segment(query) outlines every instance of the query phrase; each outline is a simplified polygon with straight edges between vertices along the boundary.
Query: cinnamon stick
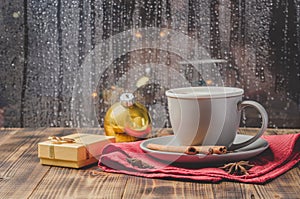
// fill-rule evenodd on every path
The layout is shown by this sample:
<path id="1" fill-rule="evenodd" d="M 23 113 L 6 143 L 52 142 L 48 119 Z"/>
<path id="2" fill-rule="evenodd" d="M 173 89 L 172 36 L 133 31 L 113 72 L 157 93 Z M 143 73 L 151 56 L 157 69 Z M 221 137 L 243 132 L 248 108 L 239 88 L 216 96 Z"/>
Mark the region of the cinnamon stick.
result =
<path id="1" fill-rule="evenodd" d="M 227 152 L 227 147 L 225 146 L 211 146 L 213 150 L 213 154 L 226 154 Z"/>
<path id="2" fill-rule="evenodd" d="M 154 150 L 169 152 L 171 152 L 184 153 L 189 155 L 202 154 L 210 155 L 211 154 L 224 154 L 227 152 L 227 148 L 224 146 L 171 146 L 156 144 L 149 143 L 147 146 L 147 148 Z"/>

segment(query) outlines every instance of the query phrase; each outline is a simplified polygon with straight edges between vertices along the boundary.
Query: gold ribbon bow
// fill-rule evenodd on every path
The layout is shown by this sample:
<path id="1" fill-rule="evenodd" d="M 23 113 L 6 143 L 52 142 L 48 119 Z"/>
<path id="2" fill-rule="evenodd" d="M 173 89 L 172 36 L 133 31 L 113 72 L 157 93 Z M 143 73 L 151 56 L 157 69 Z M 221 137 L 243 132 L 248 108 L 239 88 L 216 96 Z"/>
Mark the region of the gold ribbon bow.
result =
<path id="1" fill-rule="evenodd" d="M 74 143 L 76 142 L 75 139 L 69 138 L 64 138 L 56 136 L 51 136 L 47 138 L 54 144 L 58 144 L 69 143 Z"/>

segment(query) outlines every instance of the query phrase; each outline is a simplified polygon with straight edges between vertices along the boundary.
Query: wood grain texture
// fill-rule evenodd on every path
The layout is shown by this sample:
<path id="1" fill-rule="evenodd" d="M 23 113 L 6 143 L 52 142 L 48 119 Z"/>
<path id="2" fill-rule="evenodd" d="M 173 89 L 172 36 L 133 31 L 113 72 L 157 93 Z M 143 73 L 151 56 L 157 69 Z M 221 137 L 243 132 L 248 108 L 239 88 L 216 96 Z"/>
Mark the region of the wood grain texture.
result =
<path id="1" fill-rule="evenodd" d="M 3 144 L 7 143 L 8 140 L 12 138 L 14 134 L 18 132 L 21 129 L 1 129 L 0 127 L 0 134 L 1 138 L 0 143 L 0 147 Z"/>
<path id="2" fill-rule="evenodd" d="M 26 129 L 5 129 L 0 131 L 1 140 L 0 143 L 0 190 L 0 198 L 24 198 L 28 197 L 39 182 L 48 171 L 50 167 L 48 166 L 43 166 L 39 164 L 39 160 L 37 156 L 37 144 L 42 141 L 46 140 L 48 136 L 53 134 L 60 135 L 69 134 L 71 129 L 56 129 L 48 130 L 44 128 L 38 128 L 32 129 L 28 128 Z"/>
<path id="3" fill-rule="evenodd" d="M 43 176 L 49 169 L 49 167 L 44 167 L 39 164 L 39 160 L 37 157 L 37 143 L 41 141 L 42 135 L 42 129 L 37 129 L 34 131 L 29 129 L 25 130 L 21 130 L 14 134 L 11 138 L 6 140 L 6 143 L 0 145 L 0 155 L 1 153 L 0 162 L 0 198 L 21 198 L 28 197 L 39 182 L 43 177 Z"/>
<path id="4" fill-rule="evenodd" d="M 97 168 L 91 168 L 84 170 L 80 170 L 63 168 L 53 167 L 44 177 L 40 183 L 35 189 L 31 196 L 33 198 L 122 198 L 123 192 L 125 191 L 125 187 L 127 179 L 127 176 L 116 174 L 111 174 L 96 172 Z"/>
<path id="5" fill-rule="evenodd" d="M 269 183 L 263 186 L 260 186 L 256 185 L 257 190 L 260 194 L 261 195 L 266 198 L 299 198 L 299 189 L 300 185 L 299 168 L 298 169 L 296 165 L 293 169 L 283 175 L 280 176 Z"/>
<path id="6" fill-rule="evenodd" d="M 37 155 L 37 143 L 45 140 L 51 135 L 61 136 L 77 132 L 94 133 L 99 134 L 103 133 L 102 129 L 49 128 L 31 129 L 0 129 L 0 198 L 167 198 L 248 198 L 298 198 L 298 193 L 300 185 L 300 168 L 299 164 L 289 171 L 264 185 L 257 185 L 242 183 L 225 181 L 220 183 L 211 183 L 188 181 L 177 181 L 165 179 L 154 179 L 102 172 L 95 164 L 81 169 L 74 169 L 45 166 L 40 165 Z M 296 133 L 300 131 L 299 129 L 268 129 L 266 133 L 272 135 L 281 134 Z M 239 131 L 244 134 L 254 134 L 258 129 L 247 129 L 243 128 Z"/>
<path id="7" fill-rule="evenodd" d="M 240 183 L 222 182 L 219 184 L 211 185 L 213 186 L 213 190 L 215 198 L 243 198 L 243 195 L 245 190 L 241 189 L 240 184 Z"/>
<path id="8" fill-rule="evenodd" d="M 300 129 L 274 129 L 270 128 L 265 131 L 267 132 L 264 132 L 264 135 L 272 135 L 289 134 L 293 134 L 300 133 Z M 239 133 L 243 134 L 254 135 L 257 133 L 259 129 L 257 128 L 239 128 Z"/>

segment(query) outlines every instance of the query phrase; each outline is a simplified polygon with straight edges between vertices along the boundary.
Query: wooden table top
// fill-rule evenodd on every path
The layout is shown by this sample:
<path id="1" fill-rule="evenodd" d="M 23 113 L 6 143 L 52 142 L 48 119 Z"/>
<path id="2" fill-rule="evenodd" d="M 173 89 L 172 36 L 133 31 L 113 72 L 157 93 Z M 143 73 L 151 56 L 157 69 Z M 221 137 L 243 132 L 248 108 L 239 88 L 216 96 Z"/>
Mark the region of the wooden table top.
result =
<path id="1" fill-rule="evenodd" d="M 72 169 L 48 166 L 44 166 L 39 163 L 37 148 L 38 143 L 45 140 L 51 135 L 63 136 L 76 132 L 76 129 L 64 128 L 46 128 L 26 129 L 0 129 L 0 198 L 219 198 L 300 198 L 300 164 L 296 165 L 293 169 L 264 185 L 258 185 L 224 181 L 219 183 L 208 183 L 189 181 L 185 181 L 157 179 L 152 179 L 119 174 L 115 174 L 103 172 L 98 168 L 96 164 L 84 169 Z M 300 131 L 299 129 L 268 129 L 265 134 L 280 134 L 295 133 Z M 256 129 L 240 129 L 240 133 L 253 134 Z"/>

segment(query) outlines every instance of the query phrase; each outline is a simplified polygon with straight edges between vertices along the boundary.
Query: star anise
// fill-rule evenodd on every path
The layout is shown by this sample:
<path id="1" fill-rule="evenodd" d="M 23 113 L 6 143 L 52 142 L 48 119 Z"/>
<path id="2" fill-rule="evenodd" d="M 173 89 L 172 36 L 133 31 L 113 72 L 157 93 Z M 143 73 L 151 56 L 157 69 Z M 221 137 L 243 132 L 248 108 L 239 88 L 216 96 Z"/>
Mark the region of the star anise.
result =
<path id="1" fill-rule="evenodd" d="M 249 175 L 248 170 L 254 166 L 254 165 L 249 164 L 249 161 L 241 161 L 237 162 L 225 164 L 223 167 L 218 167 L 224 170 L 228 173 L 230 174 L 241 175 Z"/>
<path id="2" fill-rule="evenodd" d="M 127 162 L 131 164 L 133 166 L 135 166 L 139 168 L 145 169 L 150 168 L 150 169 L 155 167 L 144 162 L 143 161 L 136 158 L 126 158 Z"/>

